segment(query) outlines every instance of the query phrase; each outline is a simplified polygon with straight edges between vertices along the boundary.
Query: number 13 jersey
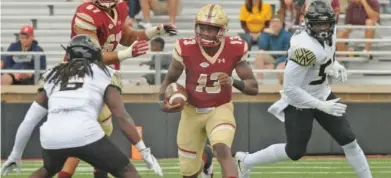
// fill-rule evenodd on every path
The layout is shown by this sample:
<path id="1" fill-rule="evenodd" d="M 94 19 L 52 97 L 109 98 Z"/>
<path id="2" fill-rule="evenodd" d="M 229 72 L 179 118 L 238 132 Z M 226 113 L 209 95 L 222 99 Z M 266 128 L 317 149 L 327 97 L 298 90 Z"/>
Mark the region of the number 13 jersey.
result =
<path id="1" fill-rule="evenodd" d="M 194 38 L 186 38 L 178 40 L 173 51 L 173 58 L 182 63 L 185 69 L 186 77 L 186 89 L 188 93 L 188 103 L 196 107 L 204 108 L 207 107 L 216 107 L 231 101 L 232 97 L 232 87 L 221 87 L 217 79 L 220 73 L 225 73 L 231 76 L 233 71 L 238 63 L 246 61 L 247 55 L 247 43 L 238 37 L 225 37 L 218 50 L 214 56 L 209 56 L 204 50 L 196 41 Z"/>
<path id="2" fill-rule="evenodd" d="M 331 68 L 335 59 L 335 53 L 336 49 L 335 45 L 336 39 L 335 32 L 332 38 L 331 42 L 326 41 L 321 42 L 312 37 L 304 30 L 300 30 L 293 35 L 290 42 L 290 48 L 288 51 L 288 57 L 289 61 L 285 70 L 284 85 L 284 90 L 286 90 L 286 86 L 292 83 L 294 83 L 313 97 L 323 101 L 327 98 L 331 91 L 328 85 L 327 71 Z M 285 100 L 292 105 L 301 108 L 308 108 L 309 105 L 303 100 L 297 100 L 296 97 L 306 97 L 304 96 L 288 96 Z M 300 84 L 296 81 L 302 82 Z M 331 45 L 327 44 L 331 43 Z"/>

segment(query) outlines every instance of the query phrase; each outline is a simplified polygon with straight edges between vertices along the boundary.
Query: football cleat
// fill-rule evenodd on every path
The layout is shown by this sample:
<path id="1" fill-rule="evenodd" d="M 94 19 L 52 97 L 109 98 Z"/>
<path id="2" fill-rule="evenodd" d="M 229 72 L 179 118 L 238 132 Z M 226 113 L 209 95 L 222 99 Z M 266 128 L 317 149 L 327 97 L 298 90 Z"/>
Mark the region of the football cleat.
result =
<path id="1" fill-rule="evenodd" d="M 243 161 L 248 154 L 248 152 L 236 152 L 235 157 L 236 162 L 239 175 L 239 178 L 249 178 L 249 175 L 251 171 L 250 167 L 246 166 L 243 162 Z"/>
<path id="2" fill-rule="evenodd" d="M 204 178 L 213 178 L 213 152 L 211 147 L 209 146 L 211 145 L 205 145 L 204 150 L 202 157 L 203 162 L 204 164 L 203 169 L 201 173 L 201 177 Z"/>

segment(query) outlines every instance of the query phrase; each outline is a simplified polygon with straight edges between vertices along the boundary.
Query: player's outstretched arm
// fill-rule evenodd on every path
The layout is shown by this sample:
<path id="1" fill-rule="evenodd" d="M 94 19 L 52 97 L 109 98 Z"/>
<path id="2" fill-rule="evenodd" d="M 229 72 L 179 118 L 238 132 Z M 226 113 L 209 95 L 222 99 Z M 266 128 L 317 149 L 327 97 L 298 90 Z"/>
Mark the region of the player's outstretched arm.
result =
<path id="1" fill-rule="evenodd" d="M 149 49 L 149 44 L 146 40 L 142 40 L 140 41 L 133 41 L 128 45 L 129 47 L 123 50 L 115 51 L 103 51 L 106 49 L 102 49 L 103 53 L 103 61 L 106 65 L 115 64 L 129 58 L 136 57 L 145 54 Z M 88 35 L 94 39 L 96 44 L 100 46 L 96 32 L 94 31 L 83 29 L 76 26 L 75 27 L 75 32 L 78 34 L 84 34 Z"/>
<path id="2" fill-rule="evenodd" d="M 109 108 L 112 113 L 113 117 L 117 120 L 121 130 L 125 135 L 131 143 L 135 145 L 141 141 L 142 141 L 140 136 L 136 128 L 133 120 L 129 114 L 126 110 L 119 90 L 117 87 L 111 85 L 107 87 L 105 94 L 105 102 Z"/>
<path id="3" fill-rule="evenodd" d="M 163 176 L 162 170 L 156 158 L 151 154 L 151 149 L 146 147 L 137 130 L 134 123 L 132 118 L 126 110 L 123 103 L 119 88 L 113 85 L 109 85 L 106 90 L 104 99 L 109 108 L 112 113 L 113 117 L 117 119 L 118 124 L 123 133 L 125 134 L 128 139 L 141 153 L 149 169 L 153 169 L 156 174 Z"/>
<path id="4" fill-rule="evenodd" d="M 246 61 L 241 61 L 243 62 L 238 63 L 235 69 L 237 73 L 241 80 L 233 79 L 232 84 L 235 88 L 239 90 L 243 93 L 249 95 L 257 95 L 259 91 L 258 90 L 258 84 L 250 67 L 247 63 Z"/>
<path id="5" fill-rule="evenodd" d="M 184 69 L 184 67 L 182 63 L 175 59 L 173 59 L 169 67 L 168 72 L 165 78 L 162 83 L 160 88 L 159 95 L 160 107 L 162 111 L 167 112 L 177 112 L 181 110 L 180 105 L 180 104 L 172 106 L 166 101 L 165 100 L 165 91 L 168 85 L 177 81 L 181 75 Z"/>
<path id="6" fill-rule="evenodd" d="M 47 98 L 45 90 L 41 90 L 37 95 L 36 99 L 30 107 L 22 122 L 18 128 L 16 134 L 14 146 L 12 151 L 6 162 L 3 165 L 1 171 L 1 175 L 4 176 L 11 172 L 16 167 L 19 173 L 21 164 L 20 165 L 21 158 L 27 143 L 34 129 L 42 119 L 43 117 L 47 115 Z"/>
<path id="7" fill-rule="evenodd" d="M 122 36 L 120 42 L 120 44 L 126 46 L 130 46 L 134 41 L 139 40 L 137 41 L 144 40 L 149 40 L 157 36 L 162 36 L 167 35 L 172 36 L 177 34 L 177 30 L 175 26 L 171 24 L 161 24 L 161 25 L 144 30 L 133 30 L 129 25 L 125 25 L 123 30 L 122 32 Z"/>

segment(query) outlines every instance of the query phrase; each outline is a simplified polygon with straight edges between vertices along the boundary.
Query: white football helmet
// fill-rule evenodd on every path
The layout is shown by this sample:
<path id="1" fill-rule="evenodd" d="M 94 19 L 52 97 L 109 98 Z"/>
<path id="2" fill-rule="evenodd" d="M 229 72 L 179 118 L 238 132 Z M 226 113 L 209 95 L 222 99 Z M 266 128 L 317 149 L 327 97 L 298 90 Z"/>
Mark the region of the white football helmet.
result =
<path id="1" fill-rule="evenodd" d="M 93 0 L 93 3 L 100 7 L 104 9 L 109 9 L 113 8 L 117 5 L 118 1 L 119 0 Z"/>

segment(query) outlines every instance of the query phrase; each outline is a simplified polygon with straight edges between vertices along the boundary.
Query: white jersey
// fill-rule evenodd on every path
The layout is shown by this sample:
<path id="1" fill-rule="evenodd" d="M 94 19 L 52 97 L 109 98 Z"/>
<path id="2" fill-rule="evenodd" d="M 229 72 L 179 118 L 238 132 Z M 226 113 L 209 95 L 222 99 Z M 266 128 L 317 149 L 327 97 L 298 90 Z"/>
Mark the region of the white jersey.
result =
<path id="1" fill-rule="evenodd" d="M 326 100 L 331 92 L 331 90 L 328 84 L 327 72 L 332 66 L 335 60 L 336 42 L 336 30 L 334 30 L 334 34 L 332 38 L 332 44 L 330 45 L 326 42 L 321 43 L 309 35 L 305 30 L 301 29 L 292 36 L 290 43 L 290 47 L 288 51 L 288 61 L 284 73 L 284 86 L 282 91 L 280 91 L 281 96 L 281 100 L 277 102 L 269 108 L 269 112 L 277 116 L 282 121 L 281 114 L 287 105 L 291 105 L 300 108 L 315 108 L 320 100 Z"/>
<path id="2" fill-rule="evenodd" d="M 69 81 L 67 86 L 61 87 L 61 84 L 55 85 L 46 81 L 43 87 L 46 92 L 48 99 L 48 117 L 46 122 L 40 127 L 40 138 L 42 147 L 46 149 L 60 149 L 84 146 L 94 142 L 102 138 L 105 134 L 97 120 L 104 103 L 104 96 L 106 88 L 114 81 L 120 81 L 116 72 L 108 67 L 107 68 L 109 72 L 108 74 L 95 64 L 91 64 L 93 73 L 93 77 L 87 75 L 83 78 L 73 78 Z M 51 71 L 49 71 L 43 75 L 45 76 Z"/>

